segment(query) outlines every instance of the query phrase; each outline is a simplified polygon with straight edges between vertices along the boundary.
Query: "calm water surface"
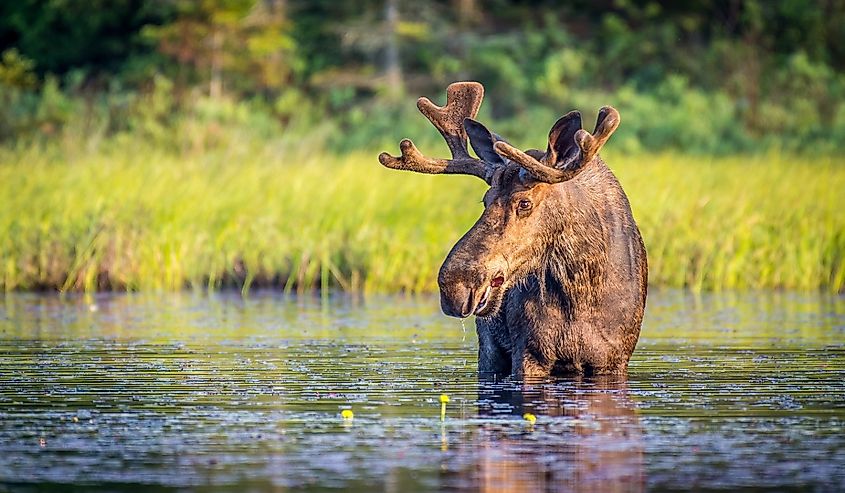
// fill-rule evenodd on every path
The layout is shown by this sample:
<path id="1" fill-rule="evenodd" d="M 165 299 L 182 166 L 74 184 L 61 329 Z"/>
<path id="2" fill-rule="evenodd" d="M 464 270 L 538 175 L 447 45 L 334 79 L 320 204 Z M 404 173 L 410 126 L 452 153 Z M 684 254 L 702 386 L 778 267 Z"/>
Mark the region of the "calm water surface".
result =
<path id="1" fill-rule="evenodd" d="M 50 295 L 6 295 L 0 302 L 0 491 L 153 491 L 162 490 L 237 491 L 342 489 L 360 491 L 476 490 L 493 491 L 640 491 L 697 490 L 845 491 L 845 297 L 778 293 L 696 295 L 675 291 L 652 292 L 642 335 L 627 379 L 586 379 L 518 384 L 513 382 L 479 383 L 475 375 L 476 341 L 473 322 L 462 323 L 440 315 L 436 298 L 287 298 L 275 293 L 213 295 L 113 295 L 62 300 Z M 449 394 L 445 420 L 441 422 L 439 395 Z M 355 412 L 351 422 L 340 418 L 344 408 Z M 533 425 L 522 418 L 525 412 L 537 416 Z"/>

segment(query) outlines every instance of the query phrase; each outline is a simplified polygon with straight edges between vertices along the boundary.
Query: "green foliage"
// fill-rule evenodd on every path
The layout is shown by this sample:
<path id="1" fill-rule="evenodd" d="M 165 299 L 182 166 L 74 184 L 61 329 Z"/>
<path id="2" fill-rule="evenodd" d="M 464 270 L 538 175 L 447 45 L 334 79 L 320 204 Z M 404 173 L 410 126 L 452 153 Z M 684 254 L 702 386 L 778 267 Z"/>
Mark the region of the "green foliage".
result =
<path id="1" fill-rule="evenodd" d="M 177 77 L 197 82 L 208 79 L 212 95 L 219 96 L 224 89 L 235 94 L 247 94 L 284 88 L 289 84 L 295 72 L 302 69 L 302 62 L 296 56 L 296 43 L 289 33 L 290 21 L 284 16 L 283 1 L 227 0 L 206 0 L 199 2 L 176 2 L 177 16 L 170 22 L 162 25 L 145 27 L 142 32 L 144 37 L 154 42 L 162 54 L 179 64 L 172 73 Z"/>
<path id="2" fill-rule="evenodd" d="M 312 152 L 307 143 L 252 140 L 244 133 L 225 137 L 225 145 L 199 153 L 166 151 L 147 138 L 128 138 L 113 148 L 64 154 L 62 161 L 42 146 L 3 152 L 0 178 L 0 289 L 131 290 L 217 289 L 224 286 L 273 286 L 283 290 L 327 288 L 373 292 L 435 290 L 436 270 L 451 246 L 480 214 L 483 185 L 479 180 L 449 176 L 434 177 L 388 170 L 378 165 L 373 153 L 351 154 L 343 158 Z M 629 156 L 618 150 L 606 156 L 628 193 L 648 248 L 651 282 L 658 286 L 686 286 L 696 289 L 773 288 L 845 290 L 845 194 L 845 170 L 831 159 L 808 160 L 775 154 L 744 158 L 698 158 L 677 154 Z"/>
<path id="3" fill-rule="evenodd" d="M 61 138 L 101 140 L 135 130 L 171 147 L 185 146 L 182 142 L 163 142 L 216 105 L 221 109 L 248 108 L 256 117 L 245 119 L 229 109 L 217 112 L 214 124 L 225 128 L 256 123 L 256 130 L 305 134 L 309 125 L 328 139 L 325 145 L 341 151 L 382 147 L 409 135 L 433 135 L 402 94 L 441 97 L 445 84 L 462 78 L 483 81 L 489 94 L 481 116 L 510 140 L 540 145 L 550 123 L 573 107 L 590 113 L 603 103 L 619 106 L 625 120 L 619 138 L 628 151 L 678 149 L 688 153 L 731 153 L 783 149 L 792 152 L 840 152 L 845 144 L 841 114 L 845 103 L 845 50 L 842 45 L 845 6 L 813 0 L 673 3 L 624 0 L 531 5 L 505 0 L 478 0 L 463 2 L 394 0 L 399 19 L 391 24 L 386 17 L 387 0 L 341 3 L 324 0 L 239 0 L 167 1 L 124 0 L 116 2 L 8 2 L 0 5 L 0 145 Z M 391 47 L 400 53 L 400 66 L 385 67 L 385 54 Z"/>
<path id="4" fill-rule="evenodd" d="M 23 89 L 30 89 L 36 87 L 37 79 L 33 71 L 35 66 L 34 61 L 22 56 L 16 48 L 9 48 L 0 55 L 0 87 Z"/>
<path id="5" fill-rule="evenodd" d="M 18 0 L 8 2 L 0 2 L 0 51 L 7 46 L 15 46 L 28 58 L 34 61 L 39 72 L 63 73 L 78 68 L 95 71 L 105 70 L 114 73 L 122 71 L 132 59 L 148 56 L 151 48 L 139 34 L 143 26 L 159 24 L 171 16 L 170 2 L 135 0 L 64 0 L 60 1 Z"/>
<path id="6" fill-rule="evenodd" d="M 616 105 L 624 120 L 609 149 L 629 192 L 649 244 L 656 284 L 699 288 L 772 287 L 843 289 L 843 235 L 842 170 L 835 157 L 845 149 L 845 4 L 807 0 L 675 3 L 634 0 L 557 2 L 365 0 L 357 3 L 322 0 L 125 0 L 107 1 L 0 2 L 0 200 L 0 284 L 4 287 L 167 289 L 259 283 L 306 289 L 317 286 L 370 290 L 431 290 L 437 262 L 478 211 L 467 206 L 481 190 L 463 182 L 390 173 L 375 166 L 374 155 L 411 136 L 427 155 L 448 154 L 438 134 L 413 106 L 417 94 L 443 102 L 445 85 L 455 80 L 480 80 L 488 93 L 479 118 L 508 140 L 524 147 L 544 147 L 549 126 L 569 109 L 580 108 L 589 127 L 600 105 Z M 387 20 L 390 4 L 396 5 L 399 19 Z"/>

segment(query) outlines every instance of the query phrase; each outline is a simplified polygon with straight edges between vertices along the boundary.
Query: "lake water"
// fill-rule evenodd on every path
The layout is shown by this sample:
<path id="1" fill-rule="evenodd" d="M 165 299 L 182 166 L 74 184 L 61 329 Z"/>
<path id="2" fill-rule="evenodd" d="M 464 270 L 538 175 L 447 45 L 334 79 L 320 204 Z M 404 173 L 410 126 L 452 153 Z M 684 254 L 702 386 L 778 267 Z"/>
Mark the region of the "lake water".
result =
<path id="1" fill-rule="evenodd" d="M 345 489 L 351 491 L 481 490 L 486 491 L 637 491 L 698 490 L 845 491 L 845 296 L 811 294 L 761 293 L 695 295 L 679 291 L 652 291 L 642 334 L 627 379 L 581 379 L 531 383 L 477 382 L 475 324 L 442 317 L 436 297 L 285 297 L 276 293 L 197 295 L 101 295 L 93 298 L 9 293 L 0 302 L 0 491 L 236 491 Z M 442 421 L 440 394 L 450 396 Z M 350 421 L 340 417 L 344 408 L 355 413 Z M 527 412 L 537 417 L 533 424 L 522 417 Z"/>

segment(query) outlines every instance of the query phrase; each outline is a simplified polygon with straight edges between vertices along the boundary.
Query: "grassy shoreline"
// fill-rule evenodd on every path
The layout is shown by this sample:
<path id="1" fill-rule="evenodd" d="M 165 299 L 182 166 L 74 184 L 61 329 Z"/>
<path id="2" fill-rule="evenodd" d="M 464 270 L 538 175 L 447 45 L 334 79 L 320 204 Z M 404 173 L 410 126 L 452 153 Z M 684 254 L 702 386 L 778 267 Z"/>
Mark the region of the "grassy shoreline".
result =
<path id="1" fill-rule="evenodd" d="M 46 289 L 67 291 L 215 289 L 226 287 L 274 286 L 288 291 L 336 288 L 367 292 L 427 292 L 436 290 L 436 272 L 445 254 L 480 214 L 484 184 L 470 177 L 424 176 L 380 168 L 374 152 L 343 156 L 283 154 L 273 147 L 233 146 L 224 151 L 181 155 L 138 144 L 117 150 L 62 155 L 33 148 L 0 152 L 0 290 Z M 809 159 L 774 155 L 716 158 L 672 154 L 628 156 L 607 153 L 607 159 L 627 191 L 648 249 L 651 285 L 706 290 L 761 288 L 845 291 L 845 167 L 834 158 Z"/>

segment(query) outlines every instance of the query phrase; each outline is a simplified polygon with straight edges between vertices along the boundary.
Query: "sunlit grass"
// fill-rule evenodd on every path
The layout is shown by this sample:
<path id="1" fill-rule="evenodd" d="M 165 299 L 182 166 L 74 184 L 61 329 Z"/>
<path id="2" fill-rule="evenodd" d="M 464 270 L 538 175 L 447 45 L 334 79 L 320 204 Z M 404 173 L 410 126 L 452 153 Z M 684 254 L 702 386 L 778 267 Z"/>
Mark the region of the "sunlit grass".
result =
<path id="1" fill-rule="evenodd" d="M 484 184 L 470 177 L 416 175 L 383 169 L 376 161 L 377 151 L 341 157 L 284 153 L 271 147 L 233 146 L 226 150 L 184 156 L 138 145 L 118 150 L 65 155 L 33 149 L 3 152 L 0 167 L 0 284 L 4 290 L 36 289 L 83 290 L 110 289 L 153 290 L 268 285 L 289 291 L 328 288 L 374 292 L 435 290 L 437 269 L 451 246 L 479 215 Z M 833 159 L 795 159 L 786 157 L 708 158 L 671 155 L 626 157 L 609 153 L 608 160 L 628 192 L 648 249 L 652 285 L 685 286 L 702 290 L 762 287 L 843 291 L 845 281 L 845 168 Z"/>
<path id="2" fill-rule="evenodd" d="M 651 283 L 656 285 L 685 286 L 698 290 L 753 288 L 825 289 L 838 292 L 845 288 L 845 169 L 834 157 L 809 159 L 775 155 L 709 159 L 667 155 L 650 158 L 618 159 L 619 166 L 614 166 L 629 196 L 648 248 Z"/>

